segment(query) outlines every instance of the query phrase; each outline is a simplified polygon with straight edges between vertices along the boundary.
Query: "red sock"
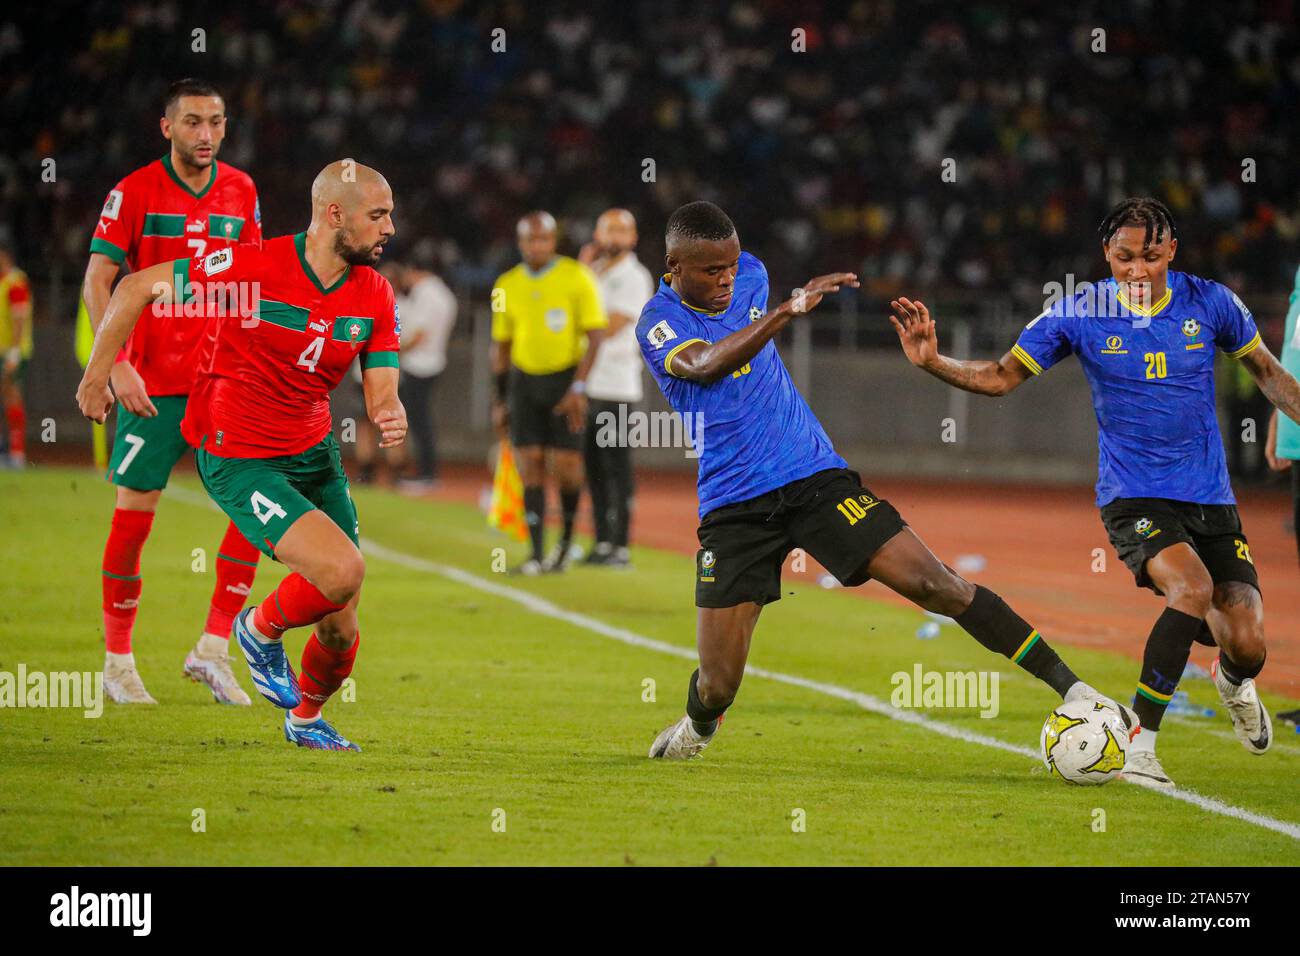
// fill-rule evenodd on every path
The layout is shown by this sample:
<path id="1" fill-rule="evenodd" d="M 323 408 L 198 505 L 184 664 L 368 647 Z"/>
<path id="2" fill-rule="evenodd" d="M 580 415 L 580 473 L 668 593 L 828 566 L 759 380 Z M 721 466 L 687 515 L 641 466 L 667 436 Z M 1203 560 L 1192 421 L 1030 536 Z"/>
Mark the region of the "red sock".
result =
<path id="1" fill-rule="evenodd" d="M 102 570 L 103 614 L 106 648 L 109 653 L 130 654 L 132 632 L 142 586 L 140 571 L 140 556 L 154 518 L 154 512 L 126 510 L 119 508 L 114 511 L 111 528 L 104 552 Z"/>
<path id="2" fill-rule="evenodd" d="M 295 572 L 287 576 L 272 593 L 256 607 L 252 621 L 258 632 L 267 637 L 278 638 L 284 630 L 317 622 L 326 615 L 342 609 L 346 605 L 333 603 L 305 578 Z"/>
<path id="3" fill-rule="evenodd" d="M 6 408 L 6 414 L 9 430 L 9 448 L 11 453 L 25 454 L 26 413 L 24 404 L 16 403 Z"/>
<path id="4" fill-rule="evenodd" d="M 299 680 L 301 692 L 301 702 L 292 712 L 297 718 L 312 719 L 318 717 L 324 704 L 342 685 L 351 672 L 359 646 L 359 633 L 350 647 L 345 650 L 331 649 L 322 644 L 313 631 L 303 650 Z"/>
<path id="5" fill-rule="evenodd" d="M 232 521 L 228 526 L 216 558 L 216 583 L 207 620 L 204 627 L 205 633 L 229 638 L 234 617 L 241 611 L 251 591 L 260 552 L 243 536 Z"/>

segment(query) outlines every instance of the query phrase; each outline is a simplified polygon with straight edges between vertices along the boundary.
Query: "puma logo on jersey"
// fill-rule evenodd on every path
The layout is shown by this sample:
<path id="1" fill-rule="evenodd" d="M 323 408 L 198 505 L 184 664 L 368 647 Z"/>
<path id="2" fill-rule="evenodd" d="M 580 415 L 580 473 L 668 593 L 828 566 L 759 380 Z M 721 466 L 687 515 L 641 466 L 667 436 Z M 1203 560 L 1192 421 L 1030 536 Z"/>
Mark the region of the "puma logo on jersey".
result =
<path id="1" fill-rule="evenodd" d="M 187 223 L 186 228 L 187 232 L 203 232 L 205 227 L 202 222 L 196 222 Z"/>

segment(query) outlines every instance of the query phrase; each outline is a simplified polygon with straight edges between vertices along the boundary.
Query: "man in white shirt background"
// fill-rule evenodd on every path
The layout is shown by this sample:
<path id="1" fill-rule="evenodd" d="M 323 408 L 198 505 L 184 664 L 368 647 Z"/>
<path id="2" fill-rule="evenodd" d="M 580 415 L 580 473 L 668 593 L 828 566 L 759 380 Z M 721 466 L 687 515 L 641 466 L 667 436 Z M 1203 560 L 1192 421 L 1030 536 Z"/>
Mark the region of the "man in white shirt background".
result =
<path id="1" fill-rule="evenodd" d="M 594 271 L 610 325 L 587 379 L 588 421 L 586 432 L 585 461 L 597 541 L 584 563 L 624 568 L 629 566 L 628 538 L 634 485 L 631 451 L 622 428 L 615 443 L 605 441 L 610 429 L 598 426 L 601 413 L 613 414 L 615 422 L 626 422 L 626 415 L 619 416 L 620 403 L 630 407 L 642 401 L 642 360 L 634 332 L 642 308 L 655 292 L 655 283 L 649 271 L 637 259 L 634 250 L 638 239 L 635 219 L 628 210 L 613 208 L 600 215 L 591 241 L 578 257 Z"/>
<path id="2" fill-rule="evenodd" d="M 437 481 L 438 465 L 433 405 L 436 380 L 447 364 L 447 344 L 456 319 L 457 303 L 454 295 L 442 279 L 426 268 L 406 262 L 393 264 L 383 270 L 394 286 L 401 326 L 401 374 L 399 396 L 408 413 L 408 442 L 413 444 L 415 455 L 415 471 L 398 484 L 405 490 L 419 491 L 431 489 Z"/>

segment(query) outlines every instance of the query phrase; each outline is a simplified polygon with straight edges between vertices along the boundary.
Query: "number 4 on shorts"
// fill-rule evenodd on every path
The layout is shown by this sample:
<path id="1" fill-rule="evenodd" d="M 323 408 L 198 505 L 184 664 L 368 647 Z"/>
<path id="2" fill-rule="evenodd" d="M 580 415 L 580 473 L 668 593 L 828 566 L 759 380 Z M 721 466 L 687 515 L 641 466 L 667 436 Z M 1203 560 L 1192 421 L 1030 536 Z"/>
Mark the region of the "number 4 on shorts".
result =
<path id="1" fill-rule="evenodd" d="M 250 502 L 254 514 L 264 526 L 274 517 L 284 518 L 288 515 L 282 507 L 259 492 L 255 491 L 250 498 Z"/>

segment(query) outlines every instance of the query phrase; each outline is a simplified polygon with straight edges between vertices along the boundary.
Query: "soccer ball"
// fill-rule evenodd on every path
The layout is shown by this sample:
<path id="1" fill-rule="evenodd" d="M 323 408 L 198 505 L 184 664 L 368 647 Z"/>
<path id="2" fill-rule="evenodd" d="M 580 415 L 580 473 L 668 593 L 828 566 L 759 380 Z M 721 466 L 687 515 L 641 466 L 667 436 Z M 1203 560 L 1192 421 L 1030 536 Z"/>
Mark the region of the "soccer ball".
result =
<path id="1" fill-rule="evenodd" d="M 1125 765 L 1128 735 L 1122 719 L 1115 710 L 1096 700 L 1077 700 L 1061 704 L 1049 714 L 1043 726 L 1040 738 L 1040 749 L 1044 763 L 1050 772 L 1070 783 L 1082 785 L 1095 785 L 1105 783 L 1119 776 Z"/>

